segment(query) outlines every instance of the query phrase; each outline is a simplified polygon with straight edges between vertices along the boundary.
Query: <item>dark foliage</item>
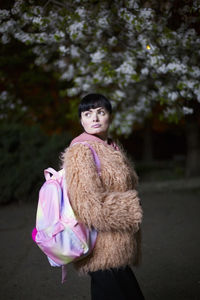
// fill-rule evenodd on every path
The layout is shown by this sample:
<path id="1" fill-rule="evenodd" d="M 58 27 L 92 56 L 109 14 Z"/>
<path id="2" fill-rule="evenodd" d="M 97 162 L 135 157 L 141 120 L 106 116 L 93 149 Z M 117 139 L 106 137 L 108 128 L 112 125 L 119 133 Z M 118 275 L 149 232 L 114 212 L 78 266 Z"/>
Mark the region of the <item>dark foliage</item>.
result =
<path id="1" fill-rule="evenodd" d="M 37 200 L 38 191 L 40 186 L 44 180 L 43 173 L 43 169 L 51 166 L 57 169 L 61 167 L 60 156 L 61 152 L 67 147 L 71 138 L 68 134 L 53 135 L 49 136 L 47 135 L 37 126 L 28 127 L 24 125 L 13 123 L 9 124 L 5 123 L 0 126 L 0 152 L 1 158 L 0 163 L 1 175 L 0 188 L 1 192 L 0 203 L 3 204 L 15 201 L 16 202 L 20 202 Z"/>

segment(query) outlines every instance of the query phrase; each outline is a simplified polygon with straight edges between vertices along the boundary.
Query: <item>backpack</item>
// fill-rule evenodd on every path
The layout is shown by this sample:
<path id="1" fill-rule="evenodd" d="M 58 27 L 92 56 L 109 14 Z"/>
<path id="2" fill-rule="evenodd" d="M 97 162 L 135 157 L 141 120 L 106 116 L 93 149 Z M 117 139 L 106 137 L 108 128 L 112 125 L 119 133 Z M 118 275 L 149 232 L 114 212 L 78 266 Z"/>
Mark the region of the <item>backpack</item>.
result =
<path id="1" fill-rule="evenodd" d="M 36 226 L 32 232 L 32 237 L 41 250 L 45 253 L 51 266 L 62 267 L 71 262 L 81 259 L 90 254 L 94 247 L 97 236 L 97 233 L 95 229 L 90 230 L 83 224 L 78 221 L 71 206 L 65 180 L 65 173 L 64 169 L 57 172 L 52 168 L 44 169 L 44 176 L 46 180 L 39 191 L 39 197 L 36 218 Z M 81 142 L 90 148 L 97 168 L 98 173 L 100 176 L 100 161 L 95 151 L 89 143 Z M 63 274 L 63 278 L 65 277 L 64 268 L 62 268 Z"/>

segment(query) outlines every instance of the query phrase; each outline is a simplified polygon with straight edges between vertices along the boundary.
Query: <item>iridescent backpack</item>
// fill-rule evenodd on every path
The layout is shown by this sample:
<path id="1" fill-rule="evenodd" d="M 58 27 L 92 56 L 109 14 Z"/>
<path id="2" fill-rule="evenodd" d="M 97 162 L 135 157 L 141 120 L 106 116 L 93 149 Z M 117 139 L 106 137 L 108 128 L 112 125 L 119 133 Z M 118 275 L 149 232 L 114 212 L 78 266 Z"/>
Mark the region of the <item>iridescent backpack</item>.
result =
<path id="1" fill-rule="evenodd" d="M 64 267 L 69 263 L 83 258 L 91 253 L 94 247 L 97 236 L 96 230 L 90 230 L 83 224 L 78 221 L 71 206 L 64 175 L 64 168 L 58 172 L 51 168 L 44 170 L 45 182 L 42 186 L 39 192 L 39 197 L 36 218 L 36 226 L 32 232 L 32 237 L 41 250 L 45 253 L 51 266 Z M 100 161 L 95 151 L 89 143 L 81 142 L 90 148 L 96 165 L 98 174 L 100 175 Z M 62 267 L 62 282 L 64 282 L 66 275 L 66 269 Z"/>

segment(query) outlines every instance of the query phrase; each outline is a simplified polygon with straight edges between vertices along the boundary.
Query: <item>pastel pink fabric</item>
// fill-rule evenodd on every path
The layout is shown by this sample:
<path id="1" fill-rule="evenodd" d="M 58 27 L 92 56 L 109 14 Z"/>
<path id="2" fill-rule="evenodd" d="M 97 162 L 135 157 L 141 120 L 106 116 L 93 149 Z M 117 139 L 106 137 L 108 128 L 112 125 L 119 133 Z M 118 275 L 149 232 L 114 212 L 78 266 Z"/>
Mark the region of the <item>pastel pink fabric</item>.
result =
<path id="1" fill-rule="evenodd" d="M 44 171 L 46 181 L 41 188 L 39 194 L 39 198 L 36 219 L 36 228 L 33 229 L 32 234 L 33 239 L 44 253 L 46 254 L 51 266 L 62 266 L 62 282 L 66 281 L 66 270 L 65 265 L 77 259 L 82 258 L 90 253 L 94 247 L 97 236 L 96 230 L 89 230 L 85 225 L 78 222 L 71 206 L 67 191 L 67 188 L 65 180 L 65 174 L 63 169 L 58 172 L 51 168 L 49 168 Z M 100 176 L 100 161 L 95 151 L 92 146 L 84 142 L 84 144 L 90 148 L 99 174 Z"/>
<path id="2" fill-rule="evenodd" d="M 116 143 L 113 142 L 110 138 L 108 139 L 109 143 L 108 143 L 104 141 L 98 137 L 94 135 L 89 134 L 85 132 L 84 132 L 72 140 L 70 146 L 76 143 L 81 142 L 92 141 L 96 142 L 94 141 L 100 142 L 104 144 L 112 146 L 115 150 L 119 150 L 119 149 Z"/>
<path id="3" fill-rule="evenodd" d="M 32 233 L 33 238 L 42 251 L 47 255 L 49 261 L 52 266 L 61 266 L 73 261 L 81 256 L 86 255 L 93 249 L 96 239 L 97 234 L 95 230 L 91 232 L 82 223 L 78 223 L 71 206 L 70 203 L 65 186 L 65 182 L 63 174 L 60 174 L 61 185 L 57 180 L 58 179 L 51 178 L 46 181 L 40 190 L 36 219 L 36 227 Z"/>

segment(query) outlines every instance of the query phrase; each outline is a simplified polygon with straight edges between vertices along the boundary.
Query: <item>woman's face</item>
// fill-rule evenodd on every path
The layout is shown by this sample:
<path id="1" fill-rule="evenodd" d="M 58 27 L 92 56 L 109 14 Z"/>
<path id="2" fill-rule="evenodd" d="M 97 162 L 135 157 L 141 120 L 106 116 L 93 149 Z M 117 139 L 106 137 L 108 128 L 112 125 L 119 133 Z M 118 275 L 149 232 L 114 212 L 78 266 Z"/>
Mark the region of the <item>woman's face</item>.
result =
<path id="1" fill-rule="evenodd" d="M 81 123 L 84 129 L 87 133 L 96 135 L 103 139 L 106 139 L 107 137 L 107 133 L 109 128 L 110 122 L 110 114 L 106 109 L 102 107 L 98 107 L 98 108 L 88 110 L 81 113 Z"/>

